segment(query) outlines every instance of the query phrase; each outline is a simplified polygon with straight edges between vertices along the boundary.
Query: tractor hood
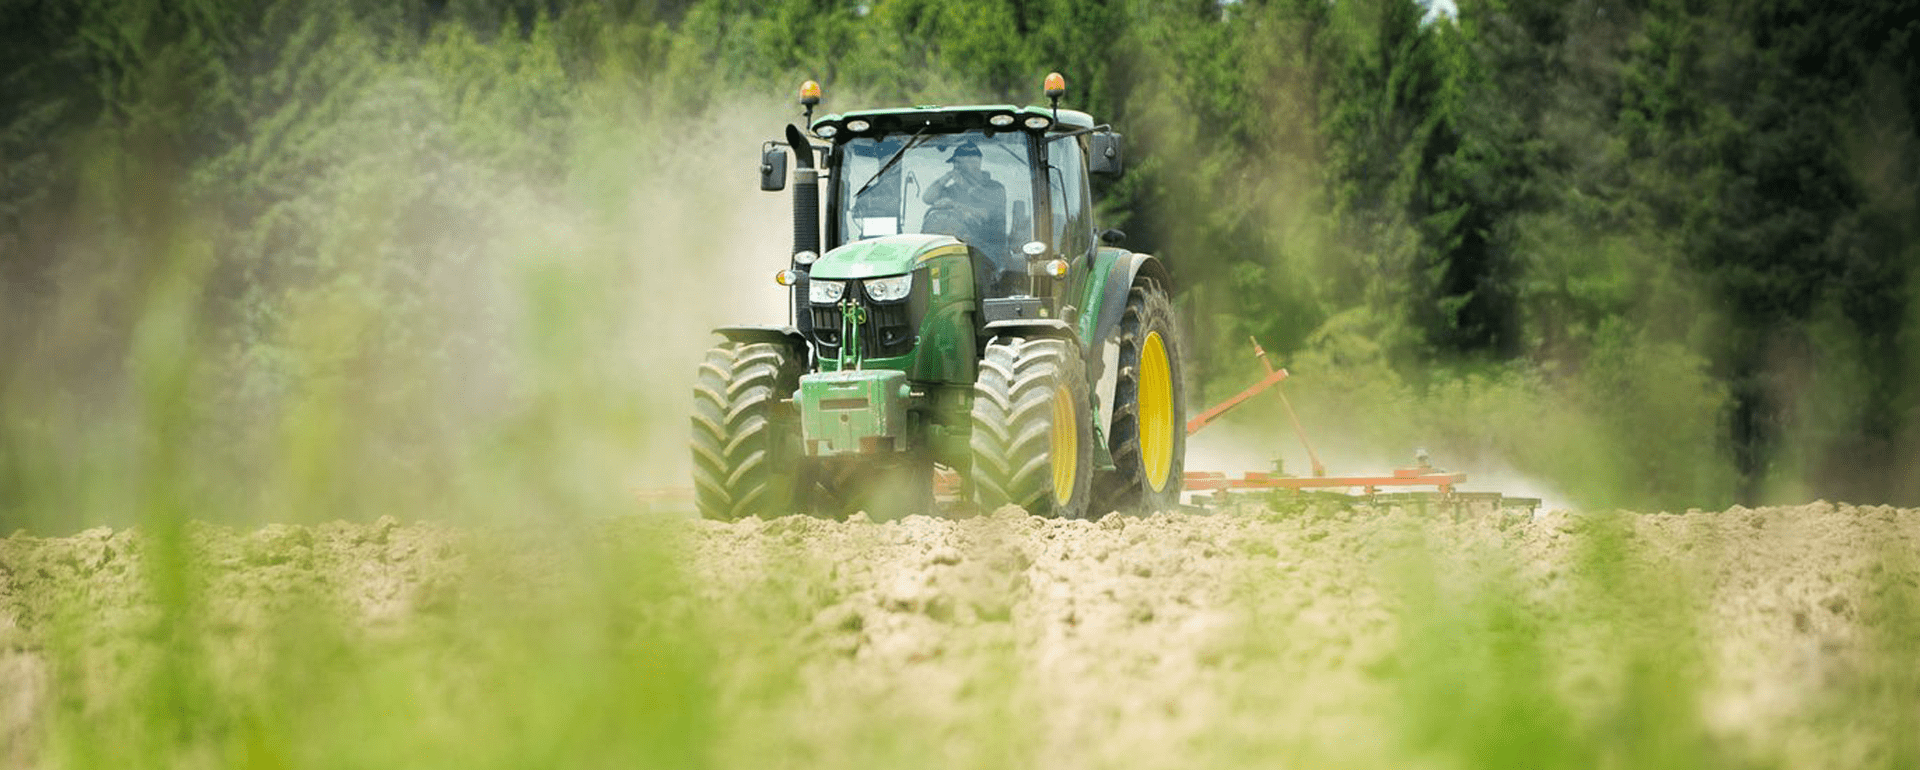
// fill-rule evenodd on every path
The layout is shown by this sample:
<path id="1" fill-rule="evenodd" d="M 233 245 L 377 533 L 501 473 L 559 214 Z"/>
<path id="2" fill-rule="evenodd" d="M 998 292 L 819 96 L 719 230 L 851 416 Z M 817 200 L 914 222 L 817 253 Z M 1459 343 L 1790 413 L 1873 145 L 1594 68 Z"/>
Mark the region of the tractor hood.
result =
<path id="1" fill-rule="evenodd" d="M 811 267 L 808 274 L 813 278 L 832 280 L 857 279 L 898 275 L 912 272 L 918 263 L 939 253 L 966 248 L 961 242 L 951 236 L 932 234 L 901 234 L 858 241 L 830 250 Z"/>

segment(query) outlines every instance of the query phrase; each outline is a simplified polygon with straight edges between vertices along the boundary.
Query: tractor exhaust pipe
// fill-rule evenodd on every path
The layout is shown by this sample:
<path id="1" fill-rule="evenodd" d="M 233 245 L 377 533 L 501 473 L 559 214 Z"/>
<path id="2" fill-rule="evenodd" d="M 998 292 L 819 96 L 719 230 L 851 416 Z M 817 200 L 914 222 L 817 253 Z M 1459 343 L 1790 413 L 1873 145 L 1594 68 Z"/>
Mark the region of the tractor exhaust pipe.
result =
<path id="1" fill-rule="evenodd" d="M 818 175 L 810 143 L 798 128 L 790 124 L 786 127 L 786 138 L 795 156 L 793 212 L 794 218 L 793 252 L 812 251 L 817 254 L 820 246 L 819 221 Z"/>
<path id="2" fill-rule="evenodd" d="M 797 259 L 792 259 L 790 266 L 796 277 L 792 289 L 792 303 L 795 327 L 808 339 L 812 338 L 812 315 L 809 303 L 809 267 L 820 251 L 818 175 L 810 142 L 799 128 L 790 124 L 786 127 L 785 136 L 795 158 L 793 205 L 793 256 L 809 251 L 813 254 L 804 265 Z"/>

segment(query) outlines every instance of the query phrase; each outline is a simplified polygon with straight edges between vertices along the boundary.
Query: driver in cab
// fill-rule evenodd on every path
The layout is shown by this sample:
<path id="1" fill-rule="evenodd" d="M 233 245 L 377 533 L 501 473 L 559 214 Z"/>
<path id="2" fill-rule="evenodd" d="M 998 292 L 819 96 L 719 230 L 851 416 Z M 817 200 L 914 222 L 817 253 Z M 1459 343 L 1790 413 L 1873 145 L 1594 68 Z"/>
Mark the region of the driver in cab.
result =
<path id="1" fill-rule="evenodd" d="M 996 254 L 1003 250 L 1006 231 L 1006 194 L 1004 186 L 982 169 L 982 154 L 976 143 L 966 142 L 955 149 L 948 162 L 952 167 L 949 172 L 928 186 L 922 198 L 930 207 L 923 221 L 923 231 L 949 234 L 966 241 L 987 254 Z"/>

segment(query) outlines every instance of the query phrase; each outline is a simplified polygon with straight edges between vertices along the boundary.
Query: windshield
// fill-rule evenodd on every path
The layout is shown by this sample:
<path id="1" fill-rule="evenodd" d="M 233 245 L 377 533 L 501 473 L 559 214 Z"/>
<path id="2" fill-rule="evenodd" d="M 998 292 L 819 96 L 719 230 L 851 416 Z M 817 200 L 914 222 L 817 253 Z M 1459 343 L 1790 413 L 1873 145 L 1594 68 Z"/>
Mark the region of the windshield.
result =
<path id="1" fill-rule="evenodd" d="M 975 131 L 952 134 L 900 134 L 852 139 L 843 144 L 839 183 L 840 236 L 842 243 L 902 233 L 951 234 L 996 260 L 1017 260 L 1018 249 L 1032 238 L 1032 191 L 1030 186 L 1027 135 L 1017 131 L 987 132 Z M 876 174 L 901 148 L 908 148 L 883 173 Z"/>

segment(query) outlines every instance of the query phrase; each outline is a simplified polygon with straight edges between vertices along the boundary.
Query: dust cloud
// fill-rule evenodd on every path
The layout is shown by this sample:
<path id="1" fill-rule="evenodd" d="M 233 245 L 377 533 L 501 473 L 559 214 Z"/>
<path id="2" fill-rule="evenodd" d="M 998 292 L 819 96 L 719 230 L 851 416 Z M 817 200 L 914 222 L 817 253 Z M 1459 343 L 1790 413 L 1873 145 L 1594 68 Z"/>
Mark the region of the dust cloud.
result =
<path id="1" fill-rule="evenodd" d="M 236 178 L 191 178 L 158 166 L 96 181 L 64 217 L 120 223 L 120 229 L 72 233 L 47 280 L 5 285 L 8 366 L 0 382 L 7 412 L 0 424 L 0 504 L 16 497 L 15 522 L 55 531 L 135 521 L 155 496 L 150 468 L 170 462 L 199 519 L 241 521 L 312 521 L 388 512 L 461 517 L 472 500 L 514 494 L 491 508 L 511 516 L 515 506 L 573 508 L 636 488 L 687 484 L 686 420 L 692 377 L 716 325 L 786 324 L 789 301 L 772 276 L 788 263 L 791 199 L 757 190 L 759 147 L 800 117 L 795 107 L 770 96 L 717 96 L 703 109 L 665 112 L 641 102 L 579 103 L 564 137 L 520 136 L 546 165 L 461 151 L 453 116 L 428 108 L 419 83 L 404 81 L 366 86 L 349 124 L 330 130 L 312 168 L 281 180 L 284 187 L 253 221 L 222 218 L 252 204 L 220 197 L 247 185 Z"/>

